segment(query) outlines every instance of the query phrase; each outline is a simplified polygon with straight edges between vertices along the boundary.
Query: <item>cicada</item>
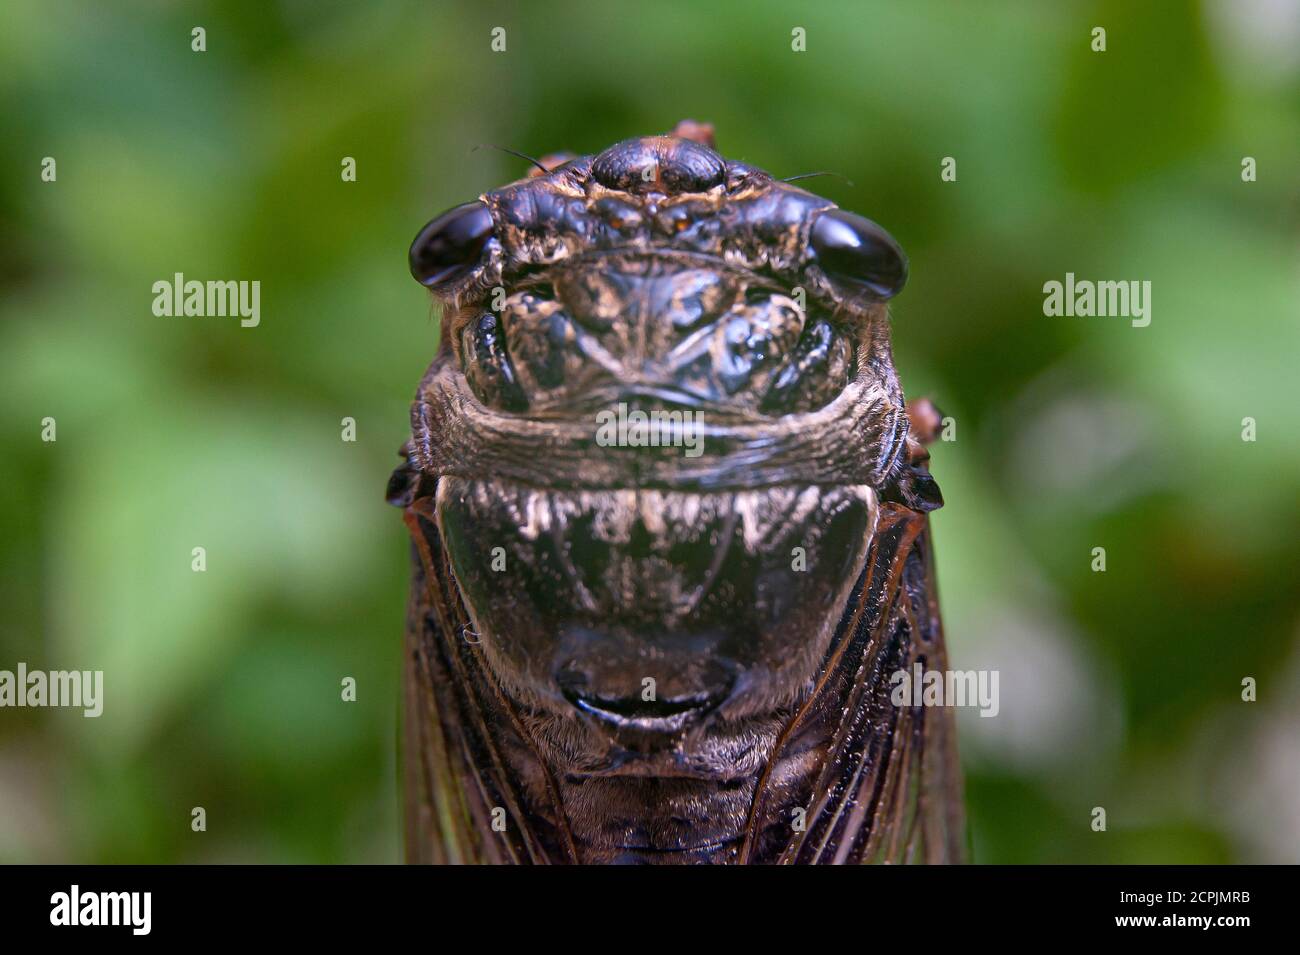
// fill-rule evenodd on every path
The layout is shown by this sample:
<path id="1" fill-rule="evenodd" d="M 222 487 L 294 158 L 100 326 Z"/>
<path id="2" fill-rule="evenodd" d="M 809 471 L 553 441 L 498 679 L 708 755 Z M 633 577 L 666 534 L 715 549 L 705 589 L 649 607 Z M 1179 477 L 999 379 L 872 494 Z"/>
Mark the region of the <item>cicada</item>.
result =
<path id="1" fill-rule="evenodd" d="M 433 218 L 410 246 L 409 269 L 441 305 L 441 343 L 411 407 L 411 435 L 388 488 L 414 539 L 406 644 L 405 749 L 406 850 L 409 861 L 461 863 L 845 863 L 961 860 L 965 835 L 951 710 L 894 704 L 891 675 L 947 667 L 927 514 L 942 503 L 923 448 L 937 424 L 931 405 L 906 407 L 891 356 L 887 303 L 904 287 L 908 264 L 897 242 L 879 225 L 791 183 L 715 152 L 711 128 L 687 121 L 667 135 L 628 139 L 596 155 L 547 157 L 526 177 Z"/>

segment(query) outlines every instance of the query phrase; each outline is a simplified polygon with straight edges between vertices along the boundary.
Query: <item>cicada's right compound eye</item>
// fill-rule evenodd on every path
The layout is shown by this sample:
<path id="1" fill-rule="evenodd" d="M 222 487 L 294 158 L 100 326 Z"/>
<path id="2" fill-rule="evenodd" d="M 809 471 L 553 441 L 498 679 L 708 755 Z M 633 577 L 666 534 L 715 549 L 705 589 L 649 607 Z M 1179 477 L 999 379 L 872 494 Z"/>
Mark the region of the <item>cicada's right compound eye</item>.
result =
<path id="1" fill-rule="evenodd" d="M 464 276 L 479 263 L 484 249 L 493 232 L 493 223 L 489 211 L 481 201 L 473 201 L 448 210 L 425 225 L 412 243 L 409 254 L 410 272 L 417 281 L 432 289 L 444 286 Z"/>
<path id="2" fill-rule="evenodd" d="M 907 278 L 907 260 L 897 242 L 878 224 L 859 215 L 838 208 L 820 214 L 813 224 L 810 237 L 817 262 L 831 280 L 843 288 L 861 292 L 880 300 L 887 300 L 902 290 Z"/>

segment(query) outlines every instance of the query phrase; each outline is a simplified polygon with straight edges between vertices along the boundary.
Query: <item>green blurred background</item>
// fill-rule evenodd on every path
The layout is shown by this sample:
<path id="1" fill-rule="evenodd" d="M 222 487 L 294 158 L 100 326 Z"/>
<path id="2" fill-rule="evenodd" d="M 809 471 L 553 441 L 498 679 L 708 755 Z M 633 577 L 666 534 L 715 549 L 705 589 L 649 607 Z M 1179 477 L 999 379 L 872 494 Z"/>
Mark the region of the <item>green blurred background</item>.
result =
<path id="1" fill-rule="evenodd" d="M 0 709 L 0 861 L 396 861 L 400 857 L 395 745 L 408 538 L 382 491 L 407 427 L 408 400 L 437 343 L 436 315 L 405 269 L 407 243 L 433 214 L 525 173 L 525 163 L 474 145 L 587 152 L 691 118 L 715 122 L 721 150 L 783 176 L 829 168 L 842 174 L 806 185 L 885 224 L 911 254 L 912 283 L 895 302 L 896 354 L 907 393 L 931 396 L 956 422 L 956 440 L 932 449 L 947 507 L 936 516 L 940 583 L 954 666 L 1000 670 L 1001 715 L 961 713 L 961 744 L 977 862 L 1300 861 L 1300 401 L 1300 13 L 1295 3 L 826 3 L 795 11 L 775 3 L 39 3 L 7 2 L 0 37 L 0 667 L 104 669 L 105 712 Z M 1082 278 L 1151 280 L 1153 323 L 1043 316 L 1043 283 L 1070 271 Z M 173 276 L 261 280 L 261 326 L 244 329 L 236 319 L 154 317 L 151 284 Z M 1259 702 L 1240 701 L 1244 676 L 1258 679 Z M 1107 52 L 1090 51 L 1092 27 L 1107 28 Z M 207 809 L 207 832 L 191 832 L 191 807 Z M 206 547 L 208 571 L 191 572 L 192 547 Z M 192 27 L 207 29 L 207 52 L 190 51 Z M 1092 807 L 1107 808 L 1107 832 L 1090 830 Z M 1242 157 L 1257 159 L 1258 182 L 1241 181 Z M 792 27 L 807 29 L 807 52 L 791 52 Z M 358 441 L 340 440 L 342 417 L 357 419 Z M 957 182 L 939 180 L 944 156 L 957 159 Z M 57 159 L 57 182 L 40 181 L 44 156 Z M 57 443 L 40 440 L 44 417 L 57 419 Z M 357 679 L 357 702 L 340 701 L 345 676 Z M 1096 546 L 1107 548 L 1107 572 L 1089 569 Z M 490 51 L 495 26 L 506 27 L 507 51 Z M 1258 441 L 1241 440 L 1245 416 L 1258 420 Z M 346 156 L 356 157 L 358 181 L 341 181 Z"/>

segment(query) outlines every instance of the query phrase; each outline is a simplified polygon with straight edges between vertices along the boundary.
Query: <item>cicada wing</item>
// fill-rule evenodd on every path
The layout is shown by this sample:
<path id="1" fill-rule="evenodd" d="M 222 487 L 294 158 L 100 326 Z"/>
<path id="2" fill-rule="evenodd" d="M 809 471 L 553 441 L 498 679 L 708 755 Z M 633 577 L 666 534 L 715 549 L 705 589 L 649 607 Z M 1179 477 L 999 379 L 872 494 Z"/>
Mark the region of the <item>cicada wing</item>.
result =
<path id="1" fill-rule="evenodd" d="M 401 449 L 403 461 L 389 479 L 387 502 L 404 508 L 404 518 L 412 534 L 412 574 L 403 651 L 403 730 L 402 765 L 405 824 L 405 854 L 408 862 L 444 864 L 482 861 L 484 853 L 476 836 L 485 818 L 481 804 L 471 799 L 475 771 L 461 742 L 464 734 L 454 685 L 450 677 L 443 648 L 453 635 L 445 632 L 451 622 L 443 607 L 443 587 L 430 580 L 432 570 L 416 509 L 419 496 L 434 489 L 414 464 L 409 443 Z"/>
<path id="2" fill-rule="evenodd" d="M 875 815 L 865 840 L 861 840 L 863 862 L 959 863 L 966 860 L 963 790 L 957 754 L 954 712 L 950 706 L 894 705 L 891 698 L 889 708 L 896 722 L 890 752 L 869 787 L 865 776 L 857 797 L 860 802 L 875 795 Z M 894 598 L 894 610 L 887 628 L 900 671 L 911 681 L 917 665 L 924 671 L 948 672 L 948 660 L 938 605 L 929 517 L 925 517 L 904 564 L 902 580 Z M 896 684 L 886 682 L 891 694 Z"/>
<path id="3" fill-rule="evenodd" d="M 791 836 L 778 861 L 803 864 L 849 864 L 875 862 L 959 862 L 965 859 L 962 795 L 952 713 L 947 707 L 896 706 L 892 699 L 893 675 L 919 664 L 925 669 L 946 670 L 947 663 L 937 602 L 927 516 L 907 507 L 886 502 L 882 508 L 855 606 L 850 607 L 818 694 L 810 704 L 806 720 L 825 719 L 836 726 L 819 775 L 809 795 L 805 825 Z"/>
<path id="4" fill-rule="evenodd" d="M 577 858 L 566 822 L 554 799 L 554 785 L 532 753 L 529 735 L 482 662 L 480 645 L 438 533 L 433 496 L 415 497 L 404 511 L 416 550 L 409 610 L 406 655 L 406 786 L 407 854 L 409 861 L 498 864 L 544 864 Z M 541 779 L 542 799 L 525 800 L 523 777 Z M 514 754 L 514 769 L 507 765 L 506 748 Z M 530 772 L 519 773 L 520 764 L 529 765 Z"/>
<path id="5" fill-rule="evenodd" d="M 406 860 L 411 863 L 456 864 L 484 861 L 475 834 L 480 832 L 482 812 L 467 799 L 474 773 L 459 742 L 458 714 L 447 702 L 452 691 L 441 656 L 436 650 L 443 638 L 424 596 L 427 588 L 418 564 L 413 578 L 404 651 L 404 737 L 403 760 Z"/>
<path id="6" fill-rule="evenodd" d="M 445 749 L 442 725 L 429 681 L 420 671 L 419 653 L 420 635 L 412 630 L 410 620 L 404 645 L 403 741 L 402 754 L 403 798 L 405 817 L 405 857 L 409 863 L 442 864 L 461 861 L 454 845 L 447 844 L 449 826 L 438 810 L 447 805 L 451 789 L 445 781 L 453 771 Z"/>

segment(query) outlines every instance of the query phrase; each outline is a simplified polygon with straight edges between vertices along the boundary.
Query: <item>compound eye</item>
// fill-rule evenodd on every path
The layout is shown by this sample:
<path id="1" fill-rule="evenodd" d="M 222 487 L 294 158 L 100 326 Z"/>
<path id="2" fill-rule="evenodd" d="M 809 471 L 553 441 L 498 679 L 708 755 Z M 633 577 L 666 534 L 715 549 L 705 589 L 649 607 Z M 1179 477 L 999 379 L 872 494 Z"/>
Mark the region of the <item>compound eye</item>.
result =
<path id="1" fill-rule="evenodd" d="M 424 226 L 411 245 L 409 256 L 410 271 L 414 278 L 422 284 L 431 288 L 443 285 L 462 277 L 478 264 L 485 245 L 492 235 L 493 223 L 489 211 L 481 201 L 473 201 L 456 207 L 442 214 Z"/>
<path id="2" fill-rule="evenodd" d="M 834 209 L 822 213 L 813 223 L 810 238 L 817 262 L 829 278 L 852 289 L 864 291 L 881 300 L 892 298 L 903 288 L 907 278 L 907 261 L 899 245 L 881 226 L 861 216 L 842 210 Z"/>

